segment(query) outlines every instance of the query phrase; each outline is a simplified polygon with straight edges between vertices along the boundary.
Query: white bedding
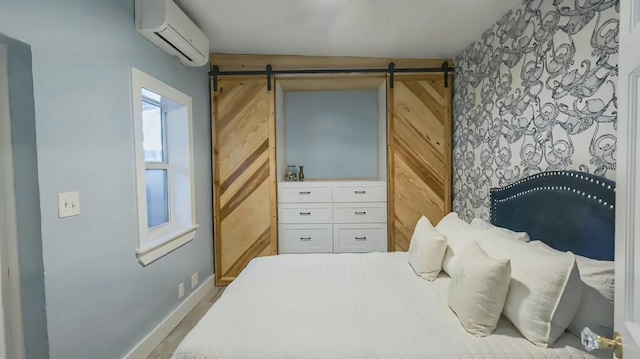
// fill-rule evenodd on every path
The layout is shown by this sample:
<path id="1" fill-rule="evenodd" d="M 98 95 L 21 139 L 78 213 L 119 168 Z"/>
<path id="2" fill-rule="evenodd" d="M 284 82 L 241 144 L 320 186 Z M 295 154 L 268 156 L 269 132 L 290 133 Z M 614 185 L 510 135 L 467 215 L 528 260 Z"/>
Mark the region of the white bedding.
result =
<path id="1" fill-rule="evenodd" d="M 524 339 L 510 322 L 502 317 L 495 332 L 488 337 L 478 338 L 467 333 L 447 305 L 446 296 L 450 279 L 444 275 L 432 282 L 427 282 L 416 275 L 407 262 L 407 253 L 281 255 L 255 259 L 227 289 L 222 296 L 183 341 L 171 359 L 348 358 L 533 358 L 582 358 L 611 357 L 611 353 L 601 352 L 594 356 L 583 351 L 579 338 L 565 332 L 551 348 L 545 349 L 534 345 Z"/>

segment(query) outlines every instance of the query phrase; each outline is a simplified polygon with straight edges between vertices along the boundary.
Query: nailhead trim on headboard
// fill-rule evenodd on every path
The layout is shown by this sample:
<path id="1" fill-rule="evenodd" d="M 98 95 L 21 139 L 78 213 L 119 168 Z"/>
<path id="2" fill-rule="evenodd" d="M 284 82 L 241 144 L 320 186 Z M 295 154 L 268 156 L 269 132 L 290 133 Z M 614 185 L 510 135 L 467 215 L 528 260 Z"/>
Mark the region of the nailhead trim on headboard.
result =
<path id="1" fill-rule="evenodd" d="M 607 187 L 608 189 L 612 189 L 612 185 L 608 185 L 604 182 L 596 179 L 591 178 L 591 179 L 583 175 L 578 174 L 573 172 L 557 171 L 552 171 L 550 172 L 543 172 L 524 178 L 504 187 L 491 189 L 492 192 L 505 190 L 537 178 L 555 175 L 566 176 L 578 178 L 590 182 L 595 182 L 598 186 L 600 183 L 602 187 Z M 613 189 L 615 192 L 615 187 Z"/>
<path id="2" fill-rule="evenodd" d="M 543 187 L 539 187 L 527 190 L 508 197 L 503 199 L 495 201 L 499 203 L 505 202 L 509 200 L 535 191 L 550 190 L 562 190 L 575 193 L 579 195 L 586 196 L 590 199 L 592 198 L 602 204 L 606 207 L 609 206 L 610 209 L 614 209 L 614 205 L 602 200 L 598 198 L 594 195 L 590 195 L 583 191 L 572 189 L 568 187 L 564 186 L 547 186 Z"/>
<path id="3" fill-rule="evenodd" d="M 495 221 L 496 203 L 502 203 L 521 196 L 527 194 L 538 191 L 554 190 L 556 191 L 560 190 L 575 193 L 579 195 L 585 196 L 614 211 L 615 207 L 614 204 L 606 201 L 596 196 L 577 189 L 566 186 L 542 186 L 540 187 L 531 188 L 502 199 L 496 200 L 491 203 L 490 221 Z M 562 171 L 549 171 L 532 175 L 500 188 L 491 188 L 489 192 L 494 193 L 505 191 L 527 182 L 533 180 L 543 177 L 554 176 L 565 176 L 572 177 L 599 185 L 615 192 L 616 188 L 610 184 L 600 180 L 592 178 L 576 172 Z"/>

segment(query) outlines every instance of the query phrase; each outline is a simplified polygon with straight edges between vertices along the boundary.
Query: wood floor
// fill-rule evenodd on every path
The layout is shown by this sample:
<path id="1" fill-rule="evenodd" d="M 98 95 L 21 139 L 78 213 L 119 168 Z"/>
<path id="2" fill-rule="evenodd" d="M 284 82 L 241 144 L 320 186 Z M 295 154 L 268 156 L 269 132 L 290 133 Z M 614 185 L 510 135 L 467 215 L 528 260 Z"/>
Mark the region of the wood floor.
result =
<path id="1" fill-rule="evenodd" d="M 180 343 L 183 339 L 218 299 L 224 291 L 225 287 L 214 287 L 205 297 L 178 325 L 156 348 L 146 359 L 169 359 Z"/>

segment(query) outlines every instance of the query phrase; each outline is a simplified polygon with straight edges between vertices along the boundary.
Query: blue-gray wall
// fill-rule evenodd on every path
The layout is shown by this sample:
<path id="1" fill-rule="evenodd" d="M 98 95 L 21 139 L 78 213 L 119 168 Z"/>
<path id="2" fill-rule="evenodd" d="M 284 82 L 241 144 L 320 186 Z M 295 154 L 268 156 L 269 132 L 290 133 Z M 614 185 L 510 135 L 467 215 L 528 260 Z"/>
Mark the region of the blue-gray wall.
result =
<path id="1" fill-rule="evenodd" d="M 26 358 L 31 359 L 48 358 L 48 343 L 45 305 L 44 272 L 42 254 L 42 242 L 40 226 L 40 200 L 38 186 L 38 176 L 36 146 L 36 131 L 31 58 L 31 51 L 28 45 L 7 37 L 0 34 L 0 44 L 7 45 L 9 83 L 11 126 L 17 220 L 18 256 L 20 271 L 20 287 L 22 298 L 21 306 Z"/>
<path id="2" fill-rule="evenodd" d="M 189 277 L 197 271 L 202 281 L 213 273 L 210 148 L 207 68 L 185 68 L 135 32 L 133 24 L 133 0 L 81 0 L 51 1 L 45 0 L 11 1 L 1 0 L 0 5 L 0 32 L 30 45 L 32 51 L 43 258 L 47 324 L 51 358 L 110 359 L 122 357 L 179 304 L 177 288 L 179 282 L 186 282 L 187 296 L 190 292 Z M 130 71 L 132 65 L 193 97 L 197 221 L 200 226 L 195 240 L 144 268 L 136 260 L 137 237 Z M 57 216 L 57 192 L 80 191 L 81 215 L 60 220 Z"/>
<path id="3" fill-rule="evenodd" d="M 349 91 L 285 92 L 285 123 L 286 165 L 303 165 L 306 179 L 337 179 L 359 178 L 376 179 L 378 175 L 378 90 L 358 90 Z"/>

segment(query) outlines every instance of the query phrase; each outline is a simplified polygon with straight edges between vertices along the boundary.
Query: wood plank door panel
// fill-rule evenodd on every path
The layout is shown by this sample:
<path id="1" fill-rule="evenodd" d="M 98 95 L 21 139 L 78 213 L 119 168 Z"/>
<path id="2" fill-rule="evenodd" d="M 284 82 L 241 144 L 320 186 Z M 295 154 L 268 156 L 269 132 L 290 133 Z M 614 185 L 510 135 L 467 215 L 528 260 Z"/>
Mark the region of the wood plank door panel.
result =
<path id="1" fill-rule="evenodd" d="M 418 75 L 395 75 L 393 90 L 388 88 L 389 169 L 389 251 L 404 251 L 408 249 L 415 225 L 422 214 L 435 224 L 451 210 L 451 86 L 445 88 L 443 74 L 420 74 Z"/>
<path id="2" fill-rule="evenodd" d="M 275 205 L 275 142 L 274 91 L 268 91 L 265 77 L 253 78 L 219 78 L 218 83 L 218 92 L 212 92 L 212 118 L 214 185 L 214 219 L 215 271 L 216 284 L 221 285 L 229 284 L 253 258 L 277 253 L 277 235 Z"/>

